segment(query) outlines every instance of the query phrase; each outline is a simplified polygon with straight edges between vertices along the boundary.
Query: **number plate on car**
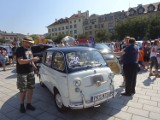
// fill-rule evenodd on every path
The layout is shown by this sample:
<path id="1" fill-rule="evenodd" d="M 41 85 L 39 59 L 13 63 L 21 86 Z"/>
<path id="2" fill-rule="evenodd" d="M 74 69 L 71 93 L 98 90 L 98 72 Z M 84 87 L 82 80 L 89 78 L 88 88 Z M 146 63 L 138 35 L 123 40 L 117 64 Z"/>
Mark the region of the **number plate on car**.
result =
<path id="1" fill-rule="evenodd" d="M 108 97 L 109 93 L 110 92 L 104 92 L 106 93 L 102 93 L 95 96 L 92 96 L 92 99 L 94 102 L 99 101 L 103 99 Z"/>

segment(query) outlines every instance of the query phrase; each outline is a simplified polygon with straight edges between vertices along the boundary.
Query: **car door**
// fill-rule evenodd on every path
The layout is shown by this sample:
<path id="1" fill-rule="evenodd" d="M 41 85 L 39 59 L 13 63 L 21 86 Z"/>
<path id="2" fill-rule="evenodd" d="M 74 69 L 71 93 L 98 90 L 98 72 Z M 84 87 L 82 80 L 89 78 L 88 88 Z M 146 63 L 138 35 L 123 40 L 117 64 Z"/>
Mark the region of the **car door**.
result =
<path id="1" fill-rule="evenodd" d="M 51 73 L 52 68 L 51 70 L 52 56 L 52 51 L 47 51 L 43 57 L 44 57 L 43 64 L 42 63 L 40 71 L 41 79 L 46 86 L 49 87 L 49 81 Z"/>
<path id="2" fill-rule="evenodd" d="M 68 85 L 67 87 L 68 80 L 66 70 L 65 62 L 65 58 L 63 53 L 58 51 L 54 51 L 53 53 L 52 62 L 52 72 L 50 76 L 49 81 L 50 89 L 51 87 L 53 91 L 53 87 L 56 87 L 60 93 L 62 97 L 68 97 Z"/>

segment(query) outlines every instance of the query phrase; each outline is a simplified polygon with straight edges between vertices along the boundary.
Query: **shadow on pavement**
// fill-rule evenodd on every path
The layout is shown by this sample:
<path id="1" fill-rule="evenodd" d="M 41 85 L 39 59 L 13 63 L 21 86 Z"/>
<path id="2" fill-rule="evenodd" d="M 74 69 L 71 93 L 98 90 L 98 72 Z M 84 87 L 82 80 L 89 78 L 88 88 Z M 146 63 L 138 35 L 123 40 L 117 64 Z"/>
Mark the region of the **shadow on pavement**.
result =
<path id="1" fill-rule="evenodd" d="M 156 77 L 153 78 L 149 77 L 148 78 L 144 80 L 143 84 L 146 86 L 151 86 L 149 85 L 153 84 L 156 79 Z"/>
<path id="2" fill-rule="evenodd" d="M 24 114 L 20 113 L 19 110 L 19 93 L 15 93 L 17 94 L 11 96 L 9 99 L 5 100 L 1 106 L 0 113 L 0 119 L 8 120 L 22 120 L 28 118 L 26 119 L 39 120 L 48 120 L 60 118 L 58 119 L 63 120 L 106 120 L 110 118 L 121 111 L 125 110 L 127 102 L 132 99 L 134 98 L 130 97 L 124 97 L 120 96 L 121 91 L 123 91 L 123 88 L 120 88 L 116 89 L 117 95 L 116 93 L 115 98 L 110 99 L 106 102 L 98 106 L 80 110 L 69 110 L 63 113 L 61 113 L 58 111 L 57 111 L 53 98 L 53 96 L 49 90 L 40 86 L 38 82 L 34 91 L 32 103 L 36 108 L 36 111 L 26 111 L 26 113 Z"/>

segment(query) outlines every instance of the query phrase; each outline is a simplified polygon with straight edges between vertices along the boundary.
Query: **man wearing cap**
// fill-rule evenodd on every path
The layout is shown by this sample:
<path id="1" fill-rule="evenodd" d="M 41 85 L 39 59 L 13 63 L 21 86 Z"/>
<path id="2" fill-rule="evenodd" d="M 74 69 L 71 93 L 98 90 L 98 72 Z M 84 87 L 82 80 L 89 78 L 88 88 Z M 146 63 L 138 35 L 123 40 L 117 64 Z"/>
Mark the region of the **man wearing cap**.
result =
<path id="1" fill-rule="evenodd" d="M 37 57 L 33 57 L 30 47 L 34 44 L 34 42 L 32 38 L 28 36 L 27 36 L 23 39 L 22 43 L 23 42 L 21 47 L 17 48 L 16 52 L 17 62 L 16 66 L 17 74 L 17 87 L 20 91 L 20 111 L 21 113 L 25 113 L 26 111 L 27 110 L 25 109 L 34 111 L 35 110 L 35 106 L 34 108 L 31 103 L 32 99 L 33 89 L 35 86 L 35 80 L 34 73 L 34 69 L 36 69 L 34 62 L 38 61 L 40 59 Z M 27 102 L 26 109 L 24 105 L 24 104 L 26 93 L 27 95 Z"/>

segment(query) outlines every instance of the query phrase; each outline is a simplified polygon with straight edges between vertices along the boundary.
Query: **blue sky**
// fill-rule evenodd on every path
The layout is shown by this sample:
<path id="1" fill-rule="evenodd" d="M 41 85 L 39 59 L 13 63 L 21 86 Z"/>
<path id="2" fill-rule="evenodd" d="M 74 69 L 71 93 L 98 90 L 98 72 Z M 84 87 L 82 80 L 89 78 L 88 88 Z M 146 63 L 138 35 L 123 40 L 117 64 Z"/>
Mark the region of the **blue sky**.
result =
<path id="1" fill-rule="evenodd" d="M 160 2 L 159 0 L 0 0 L 0 30 L 8 32 L 20 33 L 25 34 L 42 34 L 47 33 L 47 28 L 45 28 L 56 20 L 54 19 L 66 18 L 64 17 L 69 17 L 73 14 L 77 13 L 79 11 L 83 12 L 87 10 L 89 10 L 90 15 L 95 13 L 100 15 L 105 14 L 112 12 L 120 11 L 124 10 L 126 11 L 130 7 L 137 7 L 138 4 L 143 4 L 143 5 L 152 3 L 156 2 Z"/>

